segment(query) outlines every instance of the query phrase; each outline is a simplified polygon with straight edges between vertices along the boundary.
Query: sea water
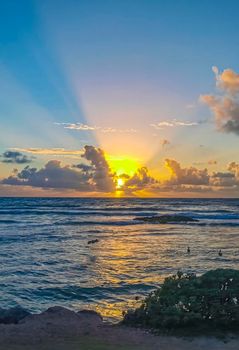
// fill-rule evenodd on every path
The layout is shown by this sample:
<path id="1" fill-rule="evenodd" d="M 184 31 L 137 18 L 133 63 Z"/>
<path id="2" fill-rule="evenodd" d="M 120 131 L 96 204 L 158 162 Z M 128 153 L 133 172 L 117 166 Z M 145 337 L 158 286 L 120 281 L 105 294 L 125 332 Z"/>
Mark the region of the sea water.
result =
<path id="1" fill-rule="evenodd" d="M 143 199 L 133 198 L 129 199 L 69 198 L 0 198 L 0 307 L 8 308 L 12 306 L 19 305 L 33 312 L 39 312 L 50 306 L 59 305 L 74 309 L 90 308 L 98 311 L 108 318 L 119 319 L 127 308 L 136 306 L 143 298 L 160 285 L 166 276 L 177 273 L 178 270 L 200 274 L 210 269 L 221 268 L 239 268 L 239 200 L 233 199 Z M 133 219 L 136 217 L 159 215 L 165 214 L 189 216 L 199 221 L 185 224 L 148 224 Z M 95 244 L 87 244 L 92 239 L 99 239 Z M 223 256 L 219 257 L 218 252 L 221 248 Z M 191 253 L 186 253 L 189 245 Z"/>

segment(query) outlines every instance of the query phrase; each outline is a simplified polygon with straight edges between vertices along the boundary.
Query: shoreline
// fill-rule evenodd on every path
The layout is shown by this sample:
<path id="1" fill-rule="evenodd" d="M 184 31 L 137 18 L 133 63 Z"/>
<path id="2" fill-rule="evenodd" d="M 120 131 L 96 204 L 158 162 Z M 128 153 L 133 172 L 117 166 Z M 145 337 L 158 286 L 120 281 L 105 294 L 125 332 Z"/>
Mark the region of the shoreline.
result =
<path id="1" fill-rule="evenodd" d="M 80 350 L 137 350 L 154 350 L 158 349 L 163 350 L 199 350 L 209 346 L 213 350 L 235 350 L 239 348 L 239 337 L 220 339 L 206 336 L 181 338 L 173 336 L 154 335 L 147 331 L 142 329 L 128 327 L 118 324 L 113 324 L 104 321 L 100 314 L 96 312 L 88 310 L 82 310 L 77 312 L 58 306 L 54 306 L 39 314 L 30 314 L 23 318 L 16 324 L 0 324 L 0 350 Z"/>

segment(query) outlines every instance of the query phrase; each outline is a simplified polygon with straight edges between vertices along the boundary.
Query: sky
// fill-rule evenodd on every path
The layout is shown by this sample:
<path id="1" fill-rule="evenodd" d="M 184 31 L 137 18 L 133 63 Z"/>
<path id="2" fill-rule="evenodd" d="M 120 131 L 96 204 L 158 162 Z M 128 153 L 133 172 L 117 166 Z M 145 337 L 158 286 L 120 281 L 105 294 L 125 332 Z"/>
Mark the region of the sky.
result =
<path id="1" fill-rule="evenodd" d="M 1 84 L 0 103 L 0 196 L 101 196 L 120 197 L 129 196 L 152 197 L 238 197 L 239 193 L 239 71 L 238 60 L 239 52 L 238 19 L 239 4 L 237 0 L 139 0 L 135 1 L 85 0 L 13 0 L 0 2 L 0 80 Z"/>

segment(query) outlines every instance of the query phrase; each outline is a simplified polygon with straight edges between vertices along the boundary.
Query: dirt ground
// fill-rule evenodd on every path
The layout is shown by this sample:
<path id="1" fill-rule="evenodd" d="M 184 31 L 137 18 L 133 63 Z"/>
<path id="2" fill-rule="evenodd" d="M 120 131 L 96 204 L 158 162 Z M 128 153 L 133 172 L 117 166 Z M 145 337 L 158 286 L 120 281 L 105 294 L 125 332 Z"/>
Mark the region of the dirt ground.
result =
<path id="1" fill-rule="evenodd" d="M 92 313 L 78 313 L 59 307 L 54 307 L 42 313 L 43 314 L 29 316 L 24 319 L 18 324 L 0 325 L 0 350 L 137 350 L 203 350 L 207 349 L 214 350 L 239 350 L 239 338 L 229 338 L 225 341 L 211 337 L 183 338 L 179 338 L 167 336 L 154 336 L 147 332 L 140 330 L 126 327 L 111 325 L 104 323 L 99 315 Z"/>

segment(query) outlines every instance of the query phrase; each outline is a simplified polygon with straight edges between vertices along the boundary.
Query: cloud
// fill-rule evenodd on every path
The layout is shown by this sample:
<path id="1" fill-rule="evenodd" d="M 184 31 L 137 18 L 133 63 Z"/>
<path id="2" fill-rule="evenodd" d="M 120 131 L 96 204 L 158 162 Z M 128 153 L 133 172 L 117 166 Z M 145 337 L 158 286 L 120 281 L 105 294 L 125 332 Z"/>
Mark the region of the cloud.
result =
<path id="1" fill-rule="evenodd" d="M 62 126 L 66 129 L 69 129 L 83 131 L 92 131 L 97 129 L 97 127 L 86 125 L 88 124 L 76 123 L 57 123 L 57 122 L 53 124 L 57 125 Z"/>
<path id="2" fill-rule="evenodd" d="M 170 127 L 187 127 L 196 126 L 200 124 L 199 122 L 181 121 L 174 119 L 170 121 L 161 121 L 157 123 L 154 123 L 150 124 L 150 126 L 158 130 L 165 129 L 163 128 Z"/>
<path id="3" fill-rule="evenodd" d="M 231 162 L 228 166 L 225 171 L 221 171 L 209 173 L 208 168 L 200 169 L 195 166 L 184 167 L 177 160 L 171 159 L 165 159 L 165 165 L 170 171 L 170 178 L 163 180 L 159 180 L 151 175 L 147 167 L 138 168 L 132 176 L 124 174 L 118 175 L 112 171 L 102 149 L 86 145 L 78 156 L 79 161 L 75 164 L 67 165 L 62 164 L 60 160 L 50 160 L 45 165 L 40 168 L 33 167 L 26 165 L 22 170 L 14 169 L 11 175 L 3 179 L 0 183 L 0 191 L 6 194 L 9 187 L 9 196 L 18 193 L 16 188 L 22 187 L 18 194 L 25 193 L 31 195 L 34 193 L 32 189 L 36 188 L 36 193 L 44 193 L 43 190 L 48 190 L 49 195 L 62 194 L 77 195 L 84 192 L 87 195 L 101 193 L 108 194 L 112 194 L 119 189 L 117 185 L 120 178 L 124 181 L 120 188 L 124 195 L 134 195 L 140 193 L 151 193 L 159 196 L 161 192 L 189 194 L 191 193 L 209 194 L 215 195 L 219 194 L 234 195 L 239 192 L 239 163 Z M 202 162 L 201 165 L 209 163 L 213 165 L 217 163 L 215 160 Z"/>
<path id="4" fill-rule="evenodd" d="M 151 186 L 160 182 L 159 181 L 150 176 L 147 167 L 141 167 L 136 171 L 134 175 L 125 182 L 124 187 L 123 189 L 129 191 L 135 191 L 149 188 L 153 187 Z"/>
<path id="5" fill-rule="evenodd" d="M 164 183 L 164 190 L 169 190 L 169 187 L 171 187 L 171 191 L 184 192 L 189 191 L 198 192 L 211 192 L 211 193 L 219 191 L 235 190 L 239 191 L 239 164 L 234 162 L 230 163 L 227 168 L 227 171 L 223 172 L 214 172 L 210 174 L 207 169 L 200 169 L 193 167 L 183 168 L 180 163 L 174 160 L 170 159 L 166 159 L 165 162 L 166 165 L 171 172 L 171 178 Z"/>
<path id="6" fill-rule="evenodd" d="M 84 152 L 82 149 L 78 150 L 70 150 L 62 148 L 14 148 L 14 150 L 29 153 L 40 155 L 55 155 L 59 156 L 76 155 L 81 156 Z"/>
<path id="7" fill-rule="evenodd" d="M 104 133 L 136 133 L 139 131 L 137 130 L 132 128 L 128 129 L 120 129 L 108 127 L 105 128 L 99 127 L 99 130 Z"/>
<path id="8" fill-rule="evenodd" d="M 90 189 L 90 185 L 88 183 L 88 178 L 81 173 L 73 169 L 68 166 L 61 166 L 61 162 L 57 160 L 50 160 L 44 167 L 40 169 L 34 168 L 27 166 L 21 171 L 16 174 L 10 176 L 2 181 L 3 184 L 14 185 L 30 186 L 34 187 L 47 188 L 77 189 L 81 189 L 81 191 L 87 191 Z"/>
<path id="9" fill-rule="evenodd" d="M 180 163 L 175 160 L 171 159 L 166 159 L 165 162 L 166 166 L 170 171 L 171 173 L 171 177 L 167 184 L 173 184 L 177 185 L 178 184 L 183 185 L 181 184 L 188 185 L 208 185 L 210 176 L 209 178 L 208 170 L 206 169 L 201 170 L 197 168 L 194 167 L 184 168 L 181 167 Z"/>
<path id="10" fill-rule="evenodd" d="M 32 157 L 30 158 L 22 153 L 18 151 L 14 151 L 8 150 L 9 151 L 5 151 L 1 156 L 2 160 L 0 161 L 4 163 L 19 164 L 24 164 L 31 163 L 33 159 Z"/>
<path id="11" fill-rule="evenodd" d="M 165 147 L 171 144 L 169 140 L 165 139 L 164 138 L 161 142 L 162 147 Z"/>
<path id="12" fill-rule="evenodd" d="M 207 105 L 210 109 L 215 119 L 216 125 L 219 131 L 227 133 L 233 133 L 239 135 L 239 75 L 230 69 L 226 69 L 220 74 L 217 67 L 213 67 L 213 72 L 215 73 L 216 81 L 216 86 L 219 88 L 220 94 L 214 95 L 216 94 L 200 95 L 200 101 Z"/>
<path id="13" fill-rule="evenodd" d="M 239 180 L 239 164 L 235 162 L 231 162 L 228 166 L 228 170 L 234 174 L 237 180 Z"/>
<path id="14" fill-rule="evenodd" d="M 215 160 L 209 160 L 208 163 L 208 165 L 217 165 L 217 161 Z"/>
<path id="15" fill-rule="evenodd" d="M 126 129 L 121 129 L 110 127 L 92 126 L 86 124 L 78 123 L 53 123 L 60 126 L 62 126 L 66 129 L 68 129 L 80 131 L 93 131 L 97 130 L 104 133 L 137 133 L 138 130 L 132 128 Z"/>
<path id="16" fill-rule="evenodd" d="M 80 164 L 72 165 L 73 168 L 76 168 L 82 170 L 84 172 L 88 172 L 92 170 L 92 166 L 90 165 L 85 164 L 81 163 Z"/>
<path id="17" fill-rule="evenodd" d="M 212 69 L 215 75 L 217 87 L 227 92 L 231 95 L 238 94 L 239 92 L 239 74 L 235 73 L 232 69 L 225 69 L 220 75 L 219 70 L 216 66 L 213 66 Z"/>
<path id="18" fill-rule="evenodd" d="M 62 196 L 62 191 L 60 188 L 59 190 L 53 189 L 48 189 L 47 191 L 41 188 L 32 187 L 28 186 L 23 186 L 5 185 L 0 183 L 0 196 L 3 197 L 43 197 L 47 195 L 47 197 L 58 197 Z M 67 193 L 67 197 L 68 196 L 72 195 L 72 191 L 68 190 L 70 191 L 64 191 Z"/>
<path id="19" fill-rule="evenodd" d="M 230 187 L 237 186 L 238 183 L 235 176 L 236 175 L 231 172 L 215 172 L 211 175 L 210 179 L 210 183 L 212 186 L 221 187 Z"/>
<path id="20" fill-rule="evenodd" d="M 91 170 L 88 170 L 88 174 L 92 175 L 91 176 L 91 180 L 95 185 L 98 190 L 103 191 L 110 192 L 115 190 L 115 185 L 114 174 L 112 173 L 108 163 L 105 158 L 103 150 L 99 148 L 96 148 L 92 146 L 85 146 L 84 149 L 85 151 L 82 157 L 89 161 L 92 168 Z"/>
<path id="21" fill-rule="evenodd" d="M 203 103 L 207 104 L 213 113 L 218 130 L 223 132 L 239 134 L 239 102 L 233 98 L 227 96 L 223 97 L 216 96 L 212 95 L 204 95 L 200 97 L 200 98 Z"/>
<path id="22" fill-rule="evenodd" d="M 196 166 L 202 166 L 209 165 L 211 166 L 216 165 L 219 163 L 215 160 L 208 160 L 210 161 L 205 161 L 193 162 L 192 164 Z"/>
<path id="23" fill-rule="evenodd" d="M 2 180 L 2 184 L 9 185 L 27 186 L 56 189 L 70 189 L 80 191 L 97 192 L 110 192 L 115 190 L 114 174 L 112 174 L 107 162 L 106 161 L 102 150 L 91 146 L 85 146 L 82 157 L 88 161 L 88 167 L 81 166 L 62 166 L 60 160 L 50 160 L 42 169 L 32 168 L 28 165 L 20 172 L 16 172 L 7 178 Z"/>

